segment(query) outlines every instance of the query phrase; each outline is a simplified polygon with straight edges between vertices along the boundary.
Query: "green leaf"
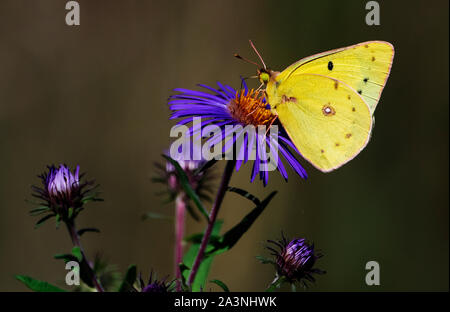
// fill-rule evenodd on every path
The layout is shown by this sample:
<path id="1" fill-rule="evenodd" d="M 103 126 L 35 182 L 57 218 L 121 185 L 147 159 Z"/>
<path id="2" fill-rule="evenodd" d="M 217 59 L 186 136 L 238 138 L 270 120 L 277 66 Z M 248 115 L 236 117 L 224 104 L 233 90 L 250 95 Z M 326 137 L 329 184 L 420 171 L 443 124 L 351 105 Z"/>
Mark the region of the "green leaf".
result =
<path id="1" fill-rule="evenodd" d="M 191 286 L 192 286 L 192 291 L 201 291 L 204 287 L 206 283 L 209 272 L 213 259 L 215 255 L 211 255 L 207 256 L 206 253 L 207 252 L 215 247 L 209 243 L 205 252 L 203 260 L 199 267 L 194 281 Z M 198 253 L 200 247 L 200 243 L 194 243 L 186 253 L 183 258 L 183 264 L 189 268 L 192 268 L 192 266 Z M 222 220 L 217 220 L 214 225 L 211 235 L 211 237 L 218 236 L 223 222 Z M 190 269 L 184 271 L 183 277 L 187 280 L 190 273 Z"/>
<path id="2" fill-rule="evenodd" d="M 151 180 L 151 182 L 158 183 L 166 184 L 167 183 L 167 179 L 166 178 L 158 177 L 152 177 Z"/>
<path id="3" fill-rule="evenodd" d="M 68 217 L 70 220 L 73 214 L 74 210 L 71 206 L 68 210 Z"/>
<path id="4" fill-rule="evenodd" d="M 168 220 L 173 221 L 173 217 L 157 213 L 152 212 L 148 212 L 142 216 L 142 220 L 151 219 L 157 219 Z"/>
<path id="5" fill-rule="evenodd" d="M 36 216 L 45 212 L 49 211 L 50 209 L 49 207 L 45 206 L 40 206 L 40 207 L 30 210 L 29 212 L 31 216 Z"/>
<path id="6" fill-rule="evenodd" d="M 264 210 L 270 202 L 277 192 L 274 191 L 262 201 L 260 205 L 258 205 L 249 213 L 236 225 L 231 229 L 223 235 L 221 242 L 215 246 L 215 248 L 209 251 L 208 254 L 209 255 L 213 253 L 218 254 L 222 253 L 232 248 L 249 228 Z"/>
<path id="7" fill-rule="evenodd" d="M 126 292 L 132 289 L 137 277 L 137 269 L 136 265 L 130 265 L 127 270 L 124 280 L 123 279 L 122 283 L 119 288 L 119 292 Z"/>
<path id="8" fill-rule="evenodd" d="M 39 292 L 64 292 L 66 291 L 44 281 L 37 280 L 25 275 L 15 275 L 16 279 L 20 281 L 26 285 L 29 288 L 34 291 Z"/>
<path id="9" fill-rule="evenodd" d="M 183 263 L 180 263 L 179 266 L 181 274 L 184 275 L 185 272 L 190 270 L 190 268 Z"/>
<path id="10" fill-rule="evenodd" d="M 77 231 L 79 232 L 77 232 L 79 236 L 80 236 L 87 232 L 93 232 L 100 233 L 100 230 L 96 228 L 84 228 L 79 230 Z"/>
<path id="11" fill-rule="evenodd" d="M 223 282 L 219 280 L 215 279 L 216 280 L 211 280 L 210 282 L 214 283 L 221 287 L 224 291 L 224 292 L 228 292 L 230 291 L 226 284 Z"/>
<path id="12" fill-rule="evenodd" d="M 208 213 L 202 204 L 198 196 L 192 188 L 190 184 L 187 176 L 183 169 L 180 166 L 177 161 L 166 155 L 161 155 L 165 158 L 174 166 L 177 172 L 177 175 L 183 188 L 185 192 L 189 197 L 189 198 L 193 200 L 199 210 L 203 215 L 206 219 L 208 222 L 209 220 L 209 215 Z"/>
<path id="13" fill-rule="evenodd" d="M 41 201 L 34 201 L 26 199 L 24 201 L 28 204 L 38 206 L 43 206 L 41 207 L 45 206 L 45 203 L 42 202 L 40 198 L 38 199 Z"/>
<path id="14" fill-rule="evenodd" d="M 291 286 L 291 291 L 293 292 L 297 292 L 297 289 L 295 283 L 292 283 Z"/>
<path id="15" fill-rule="evenodd" d="M 72 255 L 79 261 L 77 262 L 81 262 L 83 259 L 83 257 L 80 247 L 76 246 L 72 248 Z"/>
<path id="16" fill-rule="evenodd" d="M 262 256 L 256 256 L 256 260 L 257 259 L 263 264 L 276 264 L 273 260 L 266 258 Z"/>
<path id="17" fill-rule="evenodd" d="M 187 203 L 186 208 L 188 212 L 193 219 L 198 222 L 199 220 L 200 222 L 200 220 L 197 214 L 189 203 Z"/>
<path id="18" fill-rule="evenodd" d="M 37 222 L 35 225 L 35 229 L 36 229 L 43 225 L 45 221 L 46 222 L 49 219 L 55 216 L 55 214 L 51 214 L 47 215 L 42 218 L 38 221 Z"/>
<path id="19" fill-rule="evenodd" d="M 56 216 L 56 229 L 58 229 L 60 225 L 61 220 L 61 216 L 62 215 L 58 214 Z"/>
<path id="20" fill-rule="evenodd" d="M 92 201 L 104 201 L 102 200 L 104 199 L 96 197 L 100 194 L 97 192 L 93 193 L 95 194 L 89 195 L 88 195 L 82 198 L 81 202 L 84 204 L 89 202 Z M 94 187 L 96 188 L 99 186 Z"/>
<path id="21" fill-rule="evenodd" d="M 260 205 L 261 203 L 259 199 L 255 196 L 248 192 L 242 189 L 234 187 L 228 187 L 228 191 L 236 193 L 242 196 L 251 201 L 256 205 Z"/>
<path id="22" fill-rule="evenodd" d="M 190 268 L 185 265 L 184 263 L 180 263 L 179 266 L 181 274 L 181 282 L 183 290 L 187 291 L 188 292 L 190 291 L 187 285 L 186 284 L 186 280 L 185 276 L 189 274 L 189 272 Z M 184 273 L 187 272 L 187 274 Z"/>
<path id="23" fill-rule="evenodd" d="M 74 261 L 78 261 L 78 258 L 71 254 L 56 254 L 55 256 L 54 254 L 54 259 L 61 259 L 65 261 L 65 262 Z"/>
<path id="24" fill-rule="evenodd" d="M 279 289 L 284 282 L 285 282 L 285 279 L 286 278 L 277 276 L 274 280 L 265 291 L 268 292 L 272 292 L 277 289 Z"/>

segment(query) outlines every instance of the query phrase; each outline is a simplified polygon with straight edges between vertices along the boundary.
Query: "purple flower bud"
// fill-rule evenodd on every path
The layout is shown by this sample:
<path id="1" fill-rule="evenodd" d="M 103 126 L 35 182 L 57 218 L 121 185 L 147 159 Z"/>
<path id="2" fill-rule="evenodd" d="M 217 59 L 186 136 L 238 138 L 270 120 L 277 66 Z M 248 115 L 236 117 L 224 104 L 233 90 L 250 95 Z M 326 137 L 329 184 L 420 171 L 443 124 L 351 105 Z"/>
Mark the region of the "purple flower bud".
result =
<path id="1" fill-rule="evenodd" d="M 198 195 L 201 199 L 209 200 L 209 196 L 212 191 L 212 187 L 211 183 L 214 177 L 208 170 L 198 172 L 198 169 L 202 167 L 206 162 L 206 160 L 176 159 L 178 163 L 183 170 L 187 177 L 191 187 Z M 164 165 L 157 163 L 155 165 L 158 170 L 158 177 L 154 178 L 154 182 L 162 183 L 166 185 L 170 196 L 173 199 L 183 191 L 182 185 L 181 185 L 175 168 L 172 163 L 167 161 Z"/>
<path id="2" fill-rule="evenodd" d="M 64 219 L 69 219 L 75 217 L 82 208 L 83 204 L 89 201 L 96 200 L 100 200 L 93 191 L 95 188 L 93 185 L 94 181 L 81 181 L 83 174 L 79 173 L 80 167 L 78 166 L 72 171 L 68 166 L 60 164 L 59 169 L 53 165 L 48 167 L 48 172 L 45 172 L 39 176 L 43 185 L 42 187 L 31 186 L 34 192 L 32 195 L 42 200 L 41 206 L 46 206 L 53 213 L 58 215 Z M 68 211 L 72 208 L 71 212 Z"/>
<path id="3" fill-rule="evenodd" d="M 47 177 L 46 185 L 49 195 L 56 201 L 57 201 L 63 198 L 71 198 L 72 193 L 76 193 L 76 192 L 79 187 L 79 166 L 77 166 L 74 173 L 71 172 L 69 168 L 63 165 L 60 165 L 59 170 L 51 166 L 49 174 Z"/>
<path id="4" fill-rule="evenodd" d="M 153 279 L 153 271 L 152 271 L 148 282 L 146 286 L 141 276 L 139 276 L 138 283 L 140 286 L 141 292 L 142 292 L 165 293 L 170 292 L 173 284 L 173 280 L 172 282 L 166 282 L 167 278 L 167 277 L 160 281 Z M 134 291 L 138 291 L 138 290 L 134 288 Z"/>
<path id="5" fill-rule="evenodd" d="M 164 283 L 156 281 L 149 284 L 142 289 L 142 292 L 150 292 L 159 293 L 163 293 L 167 292 L 167 287 Z"/>
<path id="6" fill-rule="evenodd" d="M 282 276 L 290 283 L 300 282 L 306 287 L 306 281 L 312 282 L 316 281 L 312 274 L 323 274 L 326 272 L 313 267 L 315 266 L 317 260 L 323 255 L 319 252 L 315 251 L 313 244 L 309 244 L 304 238 L 299 238 L 288 241 L 283 235 L 282 240 L 276 242 L 271 240 L 267 241 L 275 245 L 279 248 L 279 252 L 271 247 L 267 247 L 275 257 L 275 263 L 278 276 Z"/>

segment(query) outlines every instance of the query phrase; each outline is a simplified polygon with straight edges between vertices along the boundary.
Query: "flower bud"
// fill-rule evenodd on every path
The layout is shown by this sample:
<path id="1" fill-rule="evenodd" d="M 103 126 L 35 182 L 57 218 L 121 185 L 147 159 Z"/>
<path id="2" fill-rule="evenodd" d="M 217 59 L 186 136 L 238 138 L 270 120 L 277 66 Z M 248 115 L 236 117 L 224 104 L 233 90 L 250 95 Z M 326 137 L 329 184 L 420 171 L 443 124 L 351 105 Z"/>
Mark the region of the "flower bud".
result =
<path id="1" fill-rule="evenodd" d="M 314 282 L 316 281 L 312 274 L 323 274 L 326 272 L 313 267 L 318 259 L 323 255 L 319 252 L 315 251 L 313 244 L 309 244 L 304 238 L 298 238 L 288 241 L 283 235 L 282 240 L 277 242 L 269 240 L 268 242 L 276 245 L 279 249 L 278 251 L 270 247 L 267 248 L 272 251 L 274 256 L 276 257 L 274 262 L 276 266 L 278 276 L 283 277 L 290 283 L 300 282 L 306 287 L 307 285 L 305 281 Z"/>

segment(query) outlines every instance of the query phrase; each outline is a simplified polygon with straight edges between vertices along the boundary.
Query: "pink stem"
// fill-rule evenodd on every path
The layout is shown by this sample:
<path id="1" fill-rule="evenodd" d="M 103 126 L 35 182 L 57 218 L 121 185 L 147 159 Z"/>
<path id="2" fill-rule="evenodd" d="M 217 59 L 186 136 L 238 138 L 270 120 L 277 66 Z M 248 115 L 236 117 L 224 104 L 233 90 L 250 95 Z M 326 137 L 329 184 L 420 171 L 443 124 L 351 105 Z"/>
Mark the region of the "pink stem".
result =
<path id="1" fill-rule="evenodd" d="M 183 253 L 183 246 L 182 246 L 185 228 L 186 204 L 186 199 L 184 193 L 180 193 L 176 198 L 175 226 L 175 250 L 174 255 L 175 259 L 174 260 L 176 280 L 176 291 L 182 291 L 181 282 L 181 278 L 182 278 L 180 269 L 179 265 L 182 261 Z"/>

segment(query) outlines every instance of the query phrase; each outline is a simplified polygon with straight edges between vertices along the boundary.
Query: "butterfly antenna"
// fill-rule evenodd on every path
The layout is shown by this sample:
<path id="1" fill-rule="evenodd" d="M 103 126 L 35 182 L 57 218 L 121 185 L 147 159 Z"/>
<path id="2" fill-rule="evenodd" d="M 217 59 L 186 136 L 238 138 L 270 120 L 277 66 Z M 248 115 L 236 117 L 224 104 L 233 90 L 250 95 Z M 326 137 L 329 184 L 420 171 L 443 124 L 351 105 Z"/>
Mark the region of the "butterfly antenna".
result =
<path id="1" fill-rule="evenodd" d="M 255 62 L 249 60 L 243 57 L 238 54 L 235 53 L 234 56 L 235 57 L 251 64 L 256 65 L 259 69 L 259 64 L 258 64 Z"/>
<path id="2" fill-rule="evenodd" d="M 242 79 L 244 80 L 258 78 L 258 76 L 256 75 L 252 75 L 254 76 L 243 77 Z"/>
<path id="3" fill-rule="evenodd" d="M 257 55 L 261 62 L 264 68 L 265 69 L 267 70 L 266 64 L 264 63 L 263 59 L 260 54 L 257 50 L 252 41 L 250 39 L 249 42 L 251 46 Z"/>

